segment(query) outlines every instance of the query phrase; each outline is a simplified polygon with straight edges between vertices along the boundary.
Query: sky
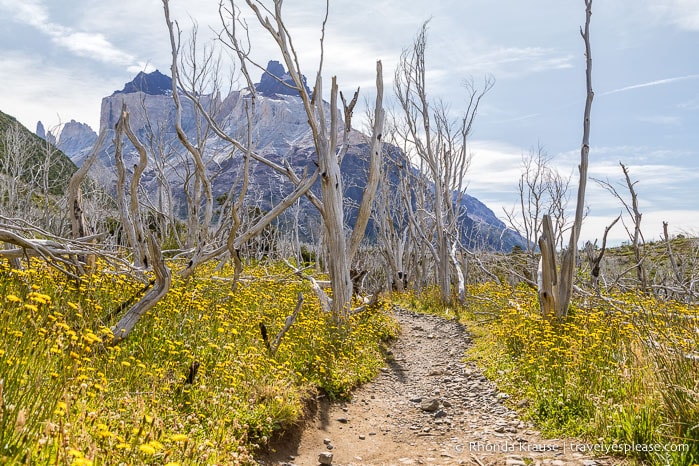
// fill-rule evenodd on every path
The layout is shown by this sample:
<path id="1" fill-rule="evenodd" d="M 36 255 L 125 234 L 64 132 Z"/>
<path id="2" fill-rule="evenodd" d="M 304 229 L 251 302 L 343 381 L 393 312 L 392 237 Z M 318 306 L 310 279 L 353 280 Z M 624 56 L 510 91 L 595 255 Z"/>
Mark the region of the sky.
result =
<path id="1" fill-rule="evenodd" d="M 427 58 L 429 98 L 446 102 L 454 119 L 465 109 L 465 79 L 480 83 L 487 75 L 496 79 L 493 89 L 485 95 L 469 143 L 473 159 L 467 178 L 468 192 L 486 203 L 500 217 L 518 204 L 518 186 L 522 156 L 541 146 L 551 158 L 550 166 L 571 179 L 571 209 L 575 202 L 585 94 L 585 55 L 580 30 L 585 21 L 584 0 L 330 0 L 323 60 L 325 82 L 336 75 L 341 89 L 349 93 L 360 86 L 363 101 L 373 99 L 376 60 L 382 60 L 388 108 L 395 104 L 391 90 L 393 73 L 403 50 L 411 45 L 422 24 L 429 19 Z M 663 220 L 669 223 L 670 233 L 699 235 L 699 0 L 594 0 L 591 30 L 594 100 L 592 107 L 589 176 L 611 182 L 625 196 L 620 161 L 629 168 L 643 215 L 642 228 L 647 241 L 660 238 Z M 47 0 L 0 0 L 0 109 L 33 130 L 40 119 L 48 129 L 73 119 L 98 129 L 101 99 L 122 87 L 140 71 L 159 70 L 169 75 L 170 56 L 169 41 L 161 1 Z M 282 7 L 306 76 L 314 77 L 319 61 L 319 39 L 325 4 L 322 0 L 287 0 Z M 209 43 L 221 28 L 217 0 L 171 0 L 172 15 L 186 35 L 196 21 L 200 44 Z M 588 182 L 586 201 L 588 209 L 581 240 L 601 239 L 605 226 L 623 211 L 621 203 L 593 181 Z M 252 55 L 262 63 L 278 57 L 269 37 L 251 25 Z M 608 235 L 612 245 L 629 239 L 620 222 Z"/>

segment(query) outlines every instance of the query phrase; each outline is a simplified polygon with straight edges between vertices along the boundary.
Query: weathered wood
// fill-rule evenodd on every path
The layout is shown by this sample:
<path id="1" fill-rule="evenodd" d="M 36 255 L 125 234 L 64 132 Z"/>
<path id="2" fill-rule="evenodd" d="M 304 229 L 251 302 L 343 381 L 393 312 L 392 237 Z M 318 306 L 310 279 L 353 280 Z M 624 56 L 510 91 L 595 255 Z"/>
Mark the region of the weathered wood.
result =
<path id="1" fill-rule="evenodd" d="M 547 318 L 556 315 L 558 295 L 558 277 L 554 244 L 553 229 L 551 220 L 548 215 L 544 215 L 542 221 L 542 234 L 538 242 L 541 253 L 537 278 L 539 298 L 542 315 Z"/>
<path id="2" fill-rule="evenodd" d="M 116 125 L 114 143 L 115 148 L 114 152 L 117 175 L 116 198 L 120 216 L 121 224 L 127 239 L 128 244 L 132 249 L 134 266 L 138 268 L 144 267 L 144 257 L 137 234 L 135 225 L 138 219 L 132 218 L 132 211 L 129 206 L 126 195 L 126 170 L 123 158 L 123 137 L 125 130 L 125 126 L 128 125 L 128 113 L 124 102 L 120 117 Z"/>
<path id="3" fill-rule="evenodd" d="M 303 269 L 296 267 L 285 259 L 284 260 L 285 264 L 292 269 L 297 276 L 310 282 L 312 291 L 315 293 L 319 300 L 322 310 L 327 313 L 332 313 L 332 301 L 322 288 L 323 285 L 327 285 L 331 286 L 331 283 L 325 282 L 320 282 L 316 280 L 311 276 L 303 273 Z"/>
<path id="4" fill-rule="evenodd" d="M 84 213 L 82 207 L 81 186 L 86 177 L 89 170 L 96 160 L 99 154 L 99 152 L 105 141 L 107 132 L 105 126 L 101 131 L 90 153 L 79 169 L 70 178 L 67 192 L 68 206 L 70 211 L 71 217 L 72 237 L 75 239 L 87 236 L 88 234 L 85 225 Z"/>
<path id="5" fill-rule="evenodd" d="M 296 320 L 298 316 L 303 305 L 304 298 L 302 293 L 298 293 L 297 303 L 294 310 L 292 314 L 285 319 L 285 324 L 284 326 L 277 335 L 274 340 L 271 344 L 269 350 L 271 355 L 274 356 L 278 349 L 282 339 L 289 330 Z"/>
<path id="6" fill-rule="evenodd" d="M 585 251 L 590 269 L 591 279 L 591 285 L 599 294 L 599 279 L 601 272 L 600 268 L 602 259 L 606 251 L 606 246 L 608 234 L 612 227 L 620 220 L 621 216 L 620 214 L 611 224 L 606 227 L 603 236 L 602 243 L 599 254 L 595 254 L 593 243 L 587 242 L 585 246 Z"/>
<path id="7" fill-rule="evenodd" d="M 585 0 L 586 10 L 586 19 L 584 28 L 580 31 L 585 44 L 586 64 L 586 86 L 587 94 L 583 118 L 583 132 L 579 170 L 579 177 L 575 216 L 573 224 L 571 228 L 568 246 L 562 255 L 560 270 L 556 269 L 555 254 L 555 239 L 550 218 L 547 214 L 543 218 L 543 233 L 539 240 L 542 255 L 540 263 L 538 280 L 540 303 L 543 315 L 547 318 L 555 317 L 560 320 L 566 317 L 572 295 L 574 275 L 576 264 L 578 242 L 584 214 L 589 152 L 591 108 L 594 96 L 592 85 L 592 63 L 590 39 L 590 24 L 592 0 Z"/>
<path id="8" fill-rule="evenodd" d="M 141 254 L 141 262 L 147 267 L 147 252 L 146 242 L 143 224 L 139 207 L 139 196 L 138 192 L 140 185 L 140 179 L 147 166 L 148 160 L 147 153 L 145 148 L 133 131 L 130 124 L 130 116 L 124 104 L 124 108 L 122 115 L 125 134 L 129 140 L 136 149 L 139 155 L 138 163 L 134 165 L 133 171 L 129 187 L 129 207 L 130 217 L 134 224 L 133 227 L 136 234 L 136 239 L 137 243 L 134 247 L 134 254 Z"/>
<path id="9" fill-rule="evenodd" d="M 369 171 L 367 179 L 367 183 L 363 191 L 362 198 L 355 223 L 349 242 L 348 258 L 351 262 L 359 249 L 362 239 L 364 238 L 366 227 L 371 216 L 372 209 L 381 176 L 381 168 L 383 157 L 383 133 L 385 117 L 385 112 L 383 108 L 383 78 L 382 65 L 381 61 L 377 61 L 376 67 L 377 71 L 376 82 L 377 93 L 375 102 L 374 117 L 374 123 L 370 143 L 370 152 Z M 349 115 L 347 115 L 345 120 L 349 119 Z"/>
<path id="10" fill-rule="evenodd" d="M 146 293 L 142 299 L 129 309 L 123 317 L 111 328 L 113 335 L 113 339 L 111 344 L 116 344 L 128 337 L 141 317 L 160 301 L 165 294 L 169 291 L 171 284 L 171 272 L 165 263 L 162 252 L 153 237 L 150 234 L 147 239 L 151 265 L 155 274 L 155 285 Z"/>

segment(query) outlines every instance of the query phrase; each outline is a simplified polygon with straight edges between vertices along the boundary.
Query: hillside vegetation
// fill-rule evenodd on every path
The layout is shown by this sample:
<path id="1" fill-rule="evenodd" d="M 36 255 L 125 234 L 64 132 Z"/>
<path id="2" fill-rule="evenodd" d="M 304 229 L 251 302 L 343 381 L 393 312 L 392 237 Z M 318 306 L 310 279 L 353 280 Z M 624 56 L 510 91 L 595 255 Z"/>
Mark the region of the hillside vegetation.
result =
<path id="1" fill-rule="evenodd" d="M 50 194 L 55 195 L 62 194 L 66 188 L 70 177 L 77 169 L 76 165 L 61 151 L 20 124 L 15 118 L 0 111 L 0 173 L 6 176 L 10 175 L 8 165 L 12 164 L 11 158 L 14 152 L 21 156 L 21 164 L 16 170 L 25 184 L 31 184 L 40 171 L 38 167 L 48 166 L 48 176 L 47 180 Z"/>

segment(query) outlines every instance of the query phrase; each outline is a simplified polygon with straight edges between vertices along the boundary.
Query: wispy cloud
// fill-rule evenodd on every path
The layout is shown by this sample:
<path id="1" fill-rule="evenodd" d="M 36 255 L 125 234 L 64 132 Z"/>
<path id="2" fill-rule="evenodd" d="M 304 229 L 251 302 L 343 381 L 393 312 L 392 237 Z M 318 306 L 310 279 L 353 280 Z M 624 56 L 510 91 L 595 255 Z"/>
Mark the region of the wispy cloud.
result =
<path id="1" fill-rule="evenodd" d="M 499 78 L 519 77 L 545 71 L 571 68 L 575 57 L 571 54 L 561 52 L 551 48 L 533 47 L 495 47 L 467 58 L 466 65 L 471 69 L 481 70 L 493 74 Z"/>
<path id="2" fill-rule="evenodd" d="M 681 29 L 692 31 L 699 31 L 699 3 L 695 0 L 646 0 L 651 11 L 657 15 L 669 21 Z"/>
<path id="3" fill-rule="evenodd" d="M 682 123 L 682 119 L 678 116 L 662 115 L 652 115 L 648 116 L 640 116 L 636 117 L 636 120 L 644 123 L 648 123 L 656 125 L 677 126 Z"/>
<path id="4" fill-rule="evenodd" d="M 39 0 L 25 0 L 21 2 L 15 2 L 11 0 L 0 0 L 0 8 L 10 12 L 16 21 L 29 25 L 50 37 L 54 43 L 76 55 L 111 64 L 123 66 L 134 66 L 136 61 L 134 56 L 120 49 L 114 45 L 101 33 L 78 31 L 51 21 L 48 10 L 43 2 Z"/>
<path id="5" fill-rule="evenodd" d="M 0 99 L 3 111 L 11 114 L 30 129 L 34 129 L 37 120 L 41 119 L 48 128 L 59 123 L 74 119 L 87 123 L 96 131 L 99 127 L 99 103 L 102 97 L 123 86 L 123 81 L 118 77 L 97 76 L 87 68 L 77 79 L 75 71 L 69 68 L 47 63 L 40 58 L 0 50 L 0 82 L 5 83 L 0 88 Z M 100 84 L 90 86 L 76 85 L 76 79 L 86 82 L 95 82 Z"/>
<path id="6" fill-rule="evenodd" d="M 690 75 L 668 78 L 632 85 L 627 86 L 603 92 L 597 95 L 603 96 L 644 88 L 684 81 L 688 80 L 699 79 L 699 74 L 690 74 Z"/>
<path id="7" fill-rule="evenodd" d="M 677 107 L 683 110 L 699 110 L 699 97 L 694 98 L 681 103 L 677 105 Z"/>

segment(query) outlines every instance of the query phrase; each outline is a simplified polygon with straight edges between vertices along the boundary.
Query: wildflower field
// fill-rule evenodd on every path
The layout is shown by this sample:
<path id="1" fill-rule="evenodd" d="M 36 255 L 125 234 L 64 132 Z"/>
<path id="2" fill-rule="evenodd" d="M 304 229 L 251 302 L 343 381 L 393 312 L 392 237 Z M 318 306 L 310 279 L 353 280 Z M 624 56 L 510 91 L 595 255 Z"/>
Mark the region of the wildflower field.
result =
<path id="1" fill-rule="evenodd" d="M 580 297 L 574 303 L 565 322 L 551 322 L 542 318 L 536 290 L 524 285 L 514 288 L 499 284 L 487 283 L 472 286 L 467 294 L 468 304 L 463 309 L 440 306 L 428 295 L 407 294 L 400 299 L 407 306 L 427 312 L 438 312 L 449 317 L 458 316 L 474 334 L 474 345 L 469 355 L 501 389 L 511 395 L 512 406 L 521 411 L 552 437 L 577 436 L 593 444 L 636 446 L 634 452 L 628 452 L 631 459 L 659 465 L 694 465 L 699 461 L 699 306 L 661 300 L 635 293 Z"/>
<path id="2" fill-rule="evenodd" d="M 322 390 L 332 397 L 346 397 L 351 388 L 372 378 L 383 364 L 382 344 L 397 333 L 397 327 L 383 306 L 376 306 L 338 326 L 321 311 L 306 283 L 299 282 L 287 267 L 271 265 L 246 269 L 236 292 L 231 292 L 232 270 L 203 270 L 185 282 L 174 273 L 172 289 L 138 324 L 135 332 L 117 346 L 107 344 L 112 338 L 109 328 L 134 299 L 140 298 L 145 284 L 99 266 L 78 285 L 39 260 L 23 271 L 1 266 L 0 275 L 0 464 L 66 464 L 77 465 L 136 464 L 251 464 L 255 450 L 265 444 L 274 431 L 298 421 L 304 409 L 304 400 Z M 260 323 L 268 330 L 270 339 L 275 337 L 296 306 L 298 292 L 307 296 L 298 318 L 272 356 L 261 336 Z M 199 364 L 193 376 L 189 373 L 194 362 Z"/>

